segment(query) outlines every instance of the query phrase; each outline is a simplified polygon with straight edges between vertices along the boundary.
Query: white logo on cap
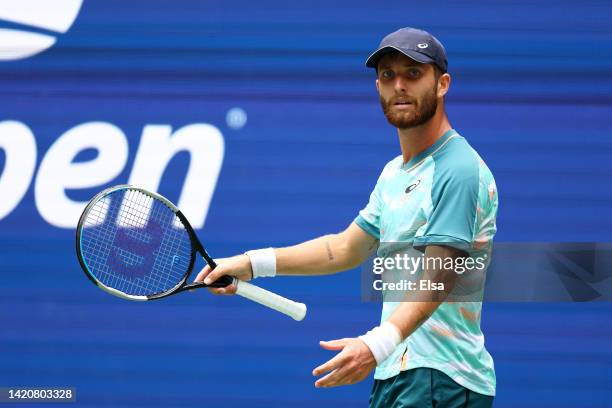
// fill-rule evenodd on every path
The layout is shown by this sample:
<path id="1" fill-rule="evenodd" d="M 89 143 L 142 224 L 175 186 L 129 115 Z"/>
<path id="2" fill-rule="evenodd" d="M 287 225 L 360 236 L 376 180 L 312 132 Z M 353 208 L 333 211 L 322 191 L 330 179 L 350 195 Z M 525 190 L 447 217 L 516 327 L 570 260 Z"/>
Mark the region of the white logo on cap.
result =
<path id="1" fill-rule="evenodd" d="M 426 43 L 421 43 L 417 45 L 418 48 L 423 49 L 427 48 L 428 46 L 428 44 Z"/>
<path id="2" fill-rule="evenodd" d="M 11 28 L 0 28 L 0 60 L 15 60 L 30 57 L 52 46 L 56 41 L 59 35 L 66 33 L 76 18 L 82 4 L 83 0 L 13 0 L 13 1 L 0 1 L 0 20 L 18 24 L 23 27 Z M 45 30 L 49 33 L 37 32 L 36 28 Z"/>

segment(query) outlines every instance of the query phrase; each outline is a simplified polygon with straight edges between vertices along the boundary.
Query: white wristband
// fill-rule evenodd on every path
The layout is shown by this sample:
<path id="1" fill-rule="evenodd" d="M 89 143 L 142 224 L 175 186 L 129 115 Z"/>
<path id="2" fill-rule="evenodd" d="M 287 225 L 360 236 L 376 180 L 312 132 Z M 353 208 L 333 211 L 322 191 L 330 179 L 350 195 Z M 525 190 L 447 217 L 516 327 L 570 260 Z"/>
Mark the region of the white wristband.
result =
<path id="1" fill-rule="evenodd" d="M 359 337 L 370 349 L 378 365 L 388 358 L 395 350 L 402 340 L 401 334 L 398 328 L 391 323 L 386 321 L 379 326 L 374 328 L 363 335 Z"/>
<path id="2" fill-rule="evenodd" d="M 276 256 L 273 248 L 265 248 L 267 249 L 251 250 L 244 253 L 250 258 L 253 275 L 253 278 L 262 277 L 272 277 L 276 276 Z"/>

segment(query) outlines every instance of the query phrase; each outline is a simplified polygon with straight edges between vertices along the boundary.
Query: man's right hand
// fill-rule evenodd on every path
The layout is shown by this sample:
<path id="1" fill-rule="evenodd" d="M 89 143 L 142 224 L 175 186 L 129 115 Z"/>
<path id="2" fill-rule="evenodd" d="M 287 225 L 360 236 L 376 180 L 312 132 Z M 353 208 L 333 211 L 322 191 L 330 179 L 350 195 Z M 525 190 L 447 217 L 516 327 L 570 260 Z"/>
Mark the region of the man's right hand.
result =
<path id="1" fill-rule="evenodd" d="M 244 281 L 252 280 L 252 271 L 250 259 L 247 255 L 242 254 L 233 257 L 227 258 L 216 259 L 217 266 L 214 270 L 208 265 L 200 271 L 194 281 L 199 282 L 203 281 L 208 284 L 213 282 L 224 275 L 232 276 Z M 212 293 L 218 295 L 220 294 L 231 295 L 235 294 L 236 290 L 236 284 L 232 284 L 222 288 L 207 288 Z"/>

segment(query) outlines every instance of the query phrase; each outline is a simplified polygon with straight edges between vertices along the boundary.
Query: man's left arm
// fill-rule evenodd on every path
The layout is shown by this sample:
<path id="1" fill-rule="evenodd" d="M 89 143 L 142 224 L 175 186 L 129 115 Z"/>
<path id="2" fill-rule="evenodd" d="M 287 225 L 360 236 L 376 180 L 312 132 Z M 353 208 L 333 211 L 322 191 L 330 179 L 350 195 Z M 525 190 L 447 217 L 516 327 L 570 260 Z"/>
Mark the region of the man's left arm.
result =
<path id="1" fill-rule="evenodd" d="M 456 262 L 426 262 L 426 266 L 437 266 L 441 269 L 425 269 L 422 279 L 427 279 L 434 282 L 443 284 L 444 289 L 434 292 L 421 291 L 416 293 L 417 298 L 411 297 L 411 301 L 401 302 L 391 315 L 387 321 L 364 335 L 357 338 L 347 338 L 329 341 L 321 341 L 320 345 L 327 350 L 340 351 L 337 355 L 312 371 L 314 376 L 326 375 L 315 382 L 315 387 L 330 387 L 353 384 L 365 379 L 376 365 L 382 363 L 395 349 L 401 341 L 410 335 L 431 316 L 452 290 L 456 281 L 457 274 L 451 266 Z M 445 260 L 450 258 L 455 259 L 468 256 L 465 252 L 452 247 L 435 245 L 430 245 L 425 248 L 425 260 L 432 258 Z"/>

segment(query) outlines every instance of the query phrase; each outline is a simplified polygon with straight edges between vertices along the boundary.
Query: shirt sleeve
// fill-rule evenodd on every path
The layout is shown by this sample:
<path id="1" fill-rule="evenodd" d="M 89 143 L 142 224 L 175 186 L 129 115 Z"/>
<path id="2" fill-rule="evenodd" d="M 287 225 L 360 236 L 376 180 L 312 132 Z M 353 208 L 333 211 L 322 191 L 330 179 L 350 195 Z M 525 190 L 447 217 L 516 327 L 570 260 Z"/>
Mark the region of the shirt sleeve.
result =
<path id="1" fill-rule="evenodd" d="M 381 188 L 381 178 L 379 177 L 376 185 L 370 196 L 369 201 L 365 208 L 360 211 L 354 222 L 367 233 L 377 239 L 380 239 L 380 217 L 382 209 Z"/>
<path id="2" fill-rule="evenodd" d="M 434 176 L 431 196 L 432 202 L 432 212 L 427 222 L 420 230 L 414 240 L 414 246 L 420 249 L 429 245 L 442 245 L 454 247 L 468 252 L 472 247 L 475 227 L 479 188 L 479 170 L 477 165 L 469 162 L 460 166 L 444 170 Z"/>

